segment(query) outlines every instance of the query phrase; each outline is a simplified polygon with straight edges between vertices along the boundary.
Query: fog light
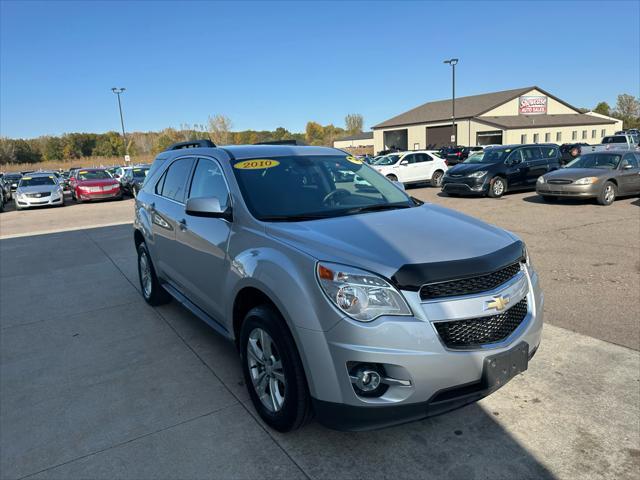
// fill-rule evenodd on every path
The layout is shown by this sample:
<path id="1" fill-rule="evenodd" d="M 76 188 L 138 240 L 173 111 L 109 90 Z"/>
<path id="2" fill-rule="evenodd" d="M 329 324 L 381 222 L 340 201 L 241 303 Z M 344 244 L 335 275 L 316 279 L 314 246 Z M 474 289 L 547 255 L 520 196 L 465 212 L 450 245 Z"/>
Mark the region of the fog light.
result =
<path id="1" fill-rule="evenodd" d="M 372 364 L 356 364 L 351 368 L 349 373 L 353 388 L 357 395 L 367 397 L 378 397 L 382 395 L 387 391 L 388 387 L 384 382 L 384 372 L 378 365 Z"/>

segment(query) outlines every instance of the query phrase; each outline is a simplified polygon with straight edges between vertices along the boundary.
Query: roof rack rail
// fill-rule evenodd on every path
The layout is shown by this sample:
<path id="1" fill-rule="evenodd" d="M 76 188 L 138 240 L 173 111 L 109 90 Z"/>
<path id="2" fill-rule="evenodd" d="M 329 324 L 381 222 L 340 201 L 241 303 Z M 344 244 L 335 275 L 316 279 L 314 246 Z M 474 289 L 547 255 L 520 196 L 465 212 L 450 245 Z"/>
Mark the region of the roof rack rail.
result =
<path id="1" fill-rule="evenodd" d="M 201 140 L 194 140 L 182 142 L 175 143 L 169 146 L 165 151 L 169 151 L 182 149 L 193 148 L 215 148 L 216 146 L 212 141 L 207 139 Z"/>
<path id="2" fill-rule="evenodd" d="M 254 145 L 284 145 L 305 146 L 307 145 L 303 142 L 293 139 L 290 139 L 286 140 L 281 140 L 267 141 L 254 143 Z"/>

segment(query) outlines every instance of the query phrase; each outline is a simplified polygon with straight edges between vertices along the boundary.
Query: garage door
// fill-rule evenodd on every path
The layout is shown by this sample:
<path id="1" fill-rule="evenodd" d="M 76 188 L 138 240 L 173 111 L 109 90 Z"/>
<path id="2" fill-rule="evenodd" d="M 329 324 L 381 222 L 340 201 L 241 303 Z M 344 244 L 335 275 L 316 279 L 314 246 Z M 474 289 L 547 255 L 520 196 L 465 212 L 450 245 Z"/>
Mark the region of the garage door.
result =
<path id="1" fill-rule="evenodd" d="M 438 148 L 444 146 L 451 145 L 450 136 L 451 138 L 452 131 L 451 124 L 446 126 L 430 127 L 426 127 L 426 143 L 428 149 Z M 456 137 L 457 135 L 457 124 L 456 126 Z"/>

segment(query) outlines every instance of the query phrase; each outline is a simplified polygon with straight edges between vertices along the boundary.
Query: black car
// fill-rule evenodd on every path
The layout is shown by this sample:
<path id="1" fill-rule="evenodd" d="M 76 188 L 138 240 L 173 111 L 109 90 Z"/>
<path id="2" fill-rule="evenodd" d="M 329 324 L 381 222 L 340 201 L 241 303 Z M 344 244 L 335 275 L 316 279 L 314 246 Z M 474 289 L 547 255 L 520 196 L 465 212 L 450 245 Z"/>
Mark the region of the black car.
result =
<path id="1" fill-rule="evenodd" d="M 459 146 L 455 147 L 446 147 L 440 150 L 441 154 L 445 160 L 448 166 L 453 166 L 464 161 L 472 154 L 482 150 L 482 147 L 468 147 Z"/>
<path id="2" fill-rule="evenodd" d="M 123 192 L 135 197 L 143 184 L 150 167 L 148 166 L 136 166 L 126 171 L 120 181 Z"/>
<path id="3" fill-rule="evenodd" d="M 564 165 L 576 158 L 581 154 L 582 147 L 590 145 L 586 143 L 568 143 L 560 146 L 561 160 L 561 164 Z"/>
<path id="4" fill-rule="evenodd" d="M 11 192 L 14 192 L 17 188 L 19 182 L 23 175 L 20 173 L 8 173 L 4 175 L 3 180 L 5 184 L 9 187 Z"/>
<path id="5" fill-rule="evenodd" d="M 558 145 L 554 144 L 531 144 L 529 145 L 512 145 L 486 148 L 482 154 L 474 155 L 464 162 L 449 169 L 445 174 L 442 181 L 442 192 L 451 195 L 487 195 L 495 198 L 500 197 L 508 190 L 535 189 L 537 180 L 541 175 L 560 168 L 560 161 L 561 157 Z"/>

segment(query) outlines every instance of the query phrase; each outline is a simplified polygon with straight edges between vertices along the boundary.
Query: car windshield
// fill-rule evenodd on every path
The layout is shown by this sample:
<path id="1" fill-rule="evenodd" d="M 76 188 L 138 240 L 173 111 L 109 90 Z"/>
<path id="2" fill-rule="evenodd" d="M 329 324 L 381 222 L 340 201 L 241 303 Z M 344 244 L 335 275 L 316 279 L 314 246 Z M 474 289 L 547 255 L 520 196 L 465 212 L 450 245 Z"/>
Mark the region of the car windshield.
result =
<path id="1" fill-rule="evenodd" d="M 266 158 L 237 161 L 232 167 L 244 199 L 250 211 L 257 219 L 265 221 L 301 221 L 355 214 L 371 211 L 413 207 L 417 204 L 398 187 L 368 166 L 352 157 L 344 156 L 292 156 L 288 157 Z"/>
<path id="2" fill-rule="evenodd" d="M 463 163 L 483 163 L 484 152 L 481 152 L 470 155 Z"/>
<path id="3" fill-rule="evenodd" d="M 77 175 L 79 180 L 83 181 L 86 180 L 97 180 L 110 179 L 113 177 L 105 170 L 80 170 Z"/>
<path id="4" fill-rule="evenodd" d="M 23 177 L 22 178 L 19 185 L 21 187 L 42 186 L 49 185 L 57 185 L 53 175 L 49 176 Z"/>
<path id="5" fill-rule="evenodd" d="M 480 153 L 475 154 L 466 159 L 463 163 L 475 163 L 492 164 L 500 162 L 504 160 L 511 153 L 512 149 L 505 149 L 487 149 Z"/>
<path id="6" fill-rule="evenodd" d="M 394 154 L 390 154 L 384 156 L 377 160 L 374 164 L 377 165 L 392 165 L 396 163 L 400 157 L 400 155 Z"/>
<path id="7" fill-rule="evenodd" d="M 144 179 L 146 176 L 149 170 L 148 168 L 135 168 L 131 171 L 133 172 L 133 177 L 137 179 Z"/>
<path id="8" fill-rule="evenodd" d="M 617 168 L 620 162 L 622 156 L 620 154 L 606 153 L 591 153 L 578 157 L 566 165 L 565 168 L 591 168 L 608 169 L 612 170 Z"/>

